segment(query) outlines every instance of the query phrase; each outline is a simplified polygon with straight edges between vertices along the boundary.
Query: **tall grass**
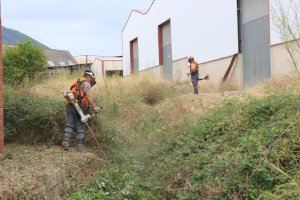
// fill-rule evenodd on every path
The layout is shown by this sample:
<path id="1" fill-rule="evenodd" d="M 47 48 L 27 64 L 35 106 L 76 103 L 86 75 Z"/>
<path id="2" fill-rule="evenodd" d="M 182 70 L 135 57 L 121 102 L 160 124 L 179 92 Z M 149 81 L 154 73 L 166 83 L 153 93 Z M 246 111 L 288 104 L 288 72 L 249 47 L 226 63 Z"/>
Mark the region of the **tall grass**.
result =
<path id="1" fill-rule="evenodd" d="M 23 85 L 15 88 L 7 86 L 5 88 L 5 131 L 7 141 L 16 141 L 33 143 L 40 142 L 50 142 L 57 143 L 61 140 L 64 125 L 65 109 L 65 101 L 63 97 L 63 93 L 68 90 L 72 82 L 82 76 L 81 72 L 77 72 L 70 74 L 66 71 L 61 71 L 53 76 L 46 78 L 38 78 L 30 82 L 25 81 Z M 112 77 L 114 78 L 97 79 L 97 85 L 92 88 L 92 92 L 95 98 L 97 104 L 103 108 L 102 112 L 94 118 L 91 122 L 93 128 L 98 133 L 98 137 L 104 139 L 106 143 L 110 143 L 116 128 L 117 121 L 126 121 L 129 117 L 134 117 L 145 110 L 150 109 L 150 105 L 158 104 L 166 98 L 173 95 L 168 83 L 145 77 L 132 77 L 128 78 Z M 102 137 L 104 133 L 108 137 Z"/>
<path id="2" fill-rule="evenodd" d="M 288 80 L 273 80 L 268 83 L 250 91 L 251 95 L 242 93 L 243 97 L 232 98 L 221 105 L 211 110 L 207 110 L 199 116 L 192 116 L 176 95 L 166 99 L 160 104 L 148 107 L 141 98 L 129 107 L 134 106 L 136 118 L 131 121 L 127 115 L 127 122 L 131 122 L 117 131 L 120 146 L 112 166 L 117 166 L 118 175 L 112 181 L 109 177 L 115 173 L 111 171 L 101 171 L 106 174 L 95 179 L 101 186 L 102 180 L 110 186 L 106 188 L 93 183 L 83 191 L 73 194 L 70 199 L 77 199 L 81 194 L 93 199 L 99 191 L 103 196 L 98 199 L 121 199 L 125 198 L 134 199 L 268 199 L 299 199 L 299 149 L 298 145 L 300 140 L 299 133 L 300 105 L 299 82 Z M 123 191 L 127 191 L 128 196 L 124 195 Z M 129 177 L 125 182 L 124 177 Z M 192 104 L 190 101 L 184 104 Z"/>
<path id="3" fill-rule="evenodd" d="M 185 98 L 167 82 L 148 77 L 131 77 L 122 78 L 118 77 L 99 79 L 97 84 L 92 90 L 97 104 L 103 106 L 103 110 L 90 122 L 106 151 L 111 153 L 107 169 L 101 169 L 96 179 L 82 190 L 70 196 L 70 199 L 258 199 L 269 199 L 273 198 L 290 199 L 299 199 L 299 177 L 300 171 L 299 162 L 300 126 L 300 106 L 299 81 L 290 78 L 273 80 L 250 91 L 241 93 L 241 96 L 227 100 L 219 106 L 212 109 L 201 108 L 203 112 L 192 114 L 190 108 L 196 106 L 198 101 L 195 97 L 191 98 Z M 64 109 L 65 104 L 62 94 L 69 86 L 72 81 L 81 75 L 58 74 L 57 76 L 36 83 L 27 88 L 7 88 L 5 108 L 7 121 L 5 126 L 7 138 L 13 141 L 17 138 L 29 138 L 33 140 L 43 135 L 38 141 L 45 142 L 51 140 L 53 135 L 60 135 L 55 140 L 62 136 Z M 88 145 L 93 145 L 92 139 L 88 136 Z"/>

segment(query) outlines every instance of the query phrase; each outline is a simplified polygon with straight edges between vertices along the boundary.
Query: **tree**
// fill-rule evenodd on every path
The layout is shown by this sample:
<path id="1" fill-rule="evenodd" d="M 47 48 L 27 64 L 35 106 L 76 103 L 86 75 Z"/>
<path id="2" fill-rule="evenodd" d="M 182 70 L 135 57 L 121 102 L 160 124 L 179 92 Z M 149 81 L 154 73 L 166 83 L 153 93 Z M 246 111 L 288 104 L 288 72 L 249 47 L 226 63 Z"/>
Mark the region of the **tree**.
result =
<path id="1" fill-rule="evenodd" d="M 290 56 L 294 68 L 300 80 L 300 65 L 299 61 L 300 53 L 300 16 L 300 0 L 296 0 L 286 1 L 279 0 L 272 9 L 273 17 L 275 24 L 275 29 L 279 34 L 284 43 L 285 48 Z"/>
<path id="2" fill-rule="evenodd" d="M 47 62 L 45 54 L 43 48 L 36 44 L 31 41 L 27 40 L 27 41 L 22 42 L 13 47 L 8 47 L 4 49 L 3 56 L 3 73 L 4 83 L 7 84 L 14 85 L 22 83 L 26 78 L 34 78 L 36 74 L 46 69 L 45 67 Z"/>

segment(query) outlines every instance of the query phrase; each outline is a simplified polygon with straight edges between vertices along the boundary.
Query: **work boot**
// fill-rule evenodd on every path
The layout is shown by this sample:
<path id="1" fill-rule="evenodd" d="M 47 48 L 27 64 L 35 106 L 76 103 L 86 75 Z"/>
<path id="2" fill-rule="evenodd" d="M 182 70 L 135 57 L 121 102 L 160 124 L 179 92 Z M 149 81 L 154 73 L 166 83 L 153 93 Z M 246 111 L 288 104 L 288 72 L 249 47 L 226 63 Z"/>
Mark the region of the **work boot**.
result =
<path id="1" fill-rule="evenodd" d="M 85 136 L 85 132 L 84 125 L 83 123 L 78 123 L 79 126 L 77 128 L 77 137 L 76 135 L 77 141 L 77 150 L 80 152 L 82 152 L 84 148 L 85 140 L 84 141 Z"/>
<path id="2" fill-rule="evenodd" d="M 84 150 L 84 145 L 78 145 L 77 148 L 78 151 L 81 152 Z"/>
<path id="3" fill-rule="evenodd" d="M 62 144 L 62 148 L 66 151 L 70 150 L 69 149 L 69 143 L 67 141 L 63 141 Z"/>
<path id="4" fill-rule="evenodd" d="M 70 149 L 67 147 L 62 147 L 64 151 L 68 151 Z"/>

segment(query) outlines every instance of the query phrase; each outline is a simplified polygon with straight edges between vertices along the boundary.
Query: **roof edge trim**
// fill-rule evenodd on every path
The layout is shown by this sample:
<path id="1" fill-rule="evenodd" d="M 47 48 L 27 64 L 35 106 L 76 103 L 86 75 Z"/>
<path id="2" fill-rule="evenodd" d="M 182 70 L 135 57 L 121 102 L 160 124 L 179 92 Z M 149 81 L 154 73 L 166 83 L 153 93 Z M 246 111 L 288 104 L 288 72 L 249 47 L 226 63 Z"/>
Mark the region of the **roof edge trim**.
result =
<path id="1" fill-rule="evenodd" d="M 131 10 L 130 14 L 121 32 L 123 32 L 125 29 L 133 13 L 137 13 L 142 15 L 146 15 L 148 12 L 149 14 L 149 12 L 153 6 L 156 0 L 153 0 L 148 10 L 147 11 L 135 10 Z"/>

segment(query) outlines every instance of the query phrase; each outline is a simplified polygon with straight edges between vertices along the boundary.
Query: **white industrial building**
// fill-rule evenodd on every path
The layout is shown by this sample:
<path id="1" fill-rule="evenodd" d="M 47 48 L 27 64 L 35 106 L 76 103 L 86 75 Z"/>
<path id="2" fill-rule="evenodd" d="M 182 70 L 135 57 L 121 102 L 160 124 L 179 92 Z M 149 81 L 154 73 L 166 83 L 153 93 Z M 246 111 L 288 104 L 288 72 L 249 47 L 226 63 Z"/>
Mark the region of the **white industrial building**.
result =
<path id="1" fill-rule="evenodd" d="M 288 60 L 289 57 L 279 36 L 272 27 L 272 10 L 276 2 L 280 1 L 286 4 L 287 0 L 176 0 L 154 0 L 149 9 L 145 11 L 133 10 L 130 15 L 122 31 L 123 43 L 123 63 L 124 75 L 129 75 L 133 73 L 148 74 L 176 81 L 182 81 L 187 80 L 187 57 L 191 55 L 200 63 L 200 71 L 201 75 L 210 74 L 212 79 L 204 84 L 208 87 L 219 87 L 224 78 L 237 88 L 251 86 L 265 79 L 276 75 L 289 73 L 293 68 Z"/>
<path id="2" fill-rule="evenodd" d="M 74 57 L 77 62 L 79 66 L 91 68 L 91 70 L 95 73 L 96 77 L 103 77 L 115 75 L 123 76 L 123 60 L 121 56 L 107 56 L 87 55 L 84 55 L 80 56 L 76 56 Z"/>

